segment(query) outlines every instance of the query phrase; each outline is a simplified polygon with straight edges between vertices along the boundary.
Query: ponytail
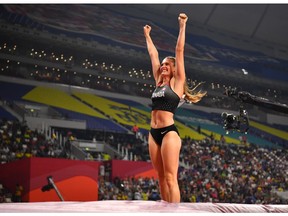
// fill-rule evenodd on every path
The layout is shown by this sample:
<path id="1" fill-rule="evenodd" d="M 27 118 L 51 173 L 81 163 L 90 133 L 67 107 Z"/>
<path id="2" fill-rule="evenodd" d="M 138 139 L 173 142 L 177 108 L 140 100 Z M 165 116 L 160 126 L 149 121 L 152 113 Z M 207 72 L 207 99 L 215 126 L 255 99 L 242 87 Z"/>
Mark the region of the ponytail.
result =
<path id="1" fill-rule="evenodd" d="M 196 91 L 196 90 L 200 85 L 204 83 L 205 82 L 201 82 L 197 84 L 194 88 L 190 89 L 187 83 L 187 81 L 186 79 L 184 86 L 184 93 L 185 95 L 184 100 L 189 103 L 195 103 L 199 102 L 202 98 L 203 97 L 206 95 L 207 95 L 207 91 L 201 91 L 203 90 Z"/>

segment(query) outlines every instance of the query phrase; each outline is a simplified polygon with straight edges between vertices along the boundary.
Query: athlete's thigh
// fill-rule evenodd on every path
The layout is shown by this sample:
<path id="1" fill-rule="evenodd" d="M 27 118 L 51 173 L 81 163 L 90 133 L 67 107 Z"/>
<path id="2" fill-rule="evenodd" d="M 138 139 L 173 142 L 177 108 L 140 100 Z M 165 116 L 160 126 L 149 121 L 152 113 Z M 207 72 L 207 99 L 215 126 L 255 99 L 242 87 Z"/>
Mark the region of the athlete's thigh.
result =
<path id="1" fill-rule="evenodd" d="M 169 131 L 164 137 L 162 143 L 161 152 L 163 164 L 165 172 L 166 173 L 171 173 L 175 175 L 177 174 L 179 163 L 179 158 L 181 146 L 181 139 L 178 134 L 174 131 Z"/>
<path id="2" fill-rule="evenodd" d="M 150 158 L 153 166 L 157 171 L 159 175 L 162 175 L 163 173 L 163 166 L 161 152 L 161 147 L 158 145 L 156 143 L 153 138 L 151 134 L 149 132 L 148 142 L 148 146 Z"/>

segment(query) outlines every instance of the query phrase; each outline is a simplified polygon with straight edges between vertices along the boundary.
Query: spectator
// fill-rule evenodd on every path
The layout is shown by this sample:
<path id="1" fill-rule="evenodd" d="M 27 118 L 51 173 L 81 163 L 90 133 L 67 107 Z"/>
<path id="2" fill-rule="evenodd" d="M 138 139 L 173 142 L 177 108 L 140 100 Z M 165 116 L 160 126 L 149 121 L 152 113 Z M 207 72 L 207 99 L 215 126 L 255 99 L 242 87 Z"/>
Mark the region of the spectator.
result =
<path id="1" fill-rule="evenodd" d="M 13 202 L 22 202 L 22 196 L 23 190 L 24 192 L 23 186 L 18 183 L 16 184 L 16 188 L 13 199 Z"/>
<path id="2" fill-rule="evenodd" d="M 135 124 L 132 128 L 132 131 L 136 136 L 139 131 L 139 127 Z"/>
<path id="3" fill-rule="evenodd" d="M 148 200 L 153 200 L 154 201 L 161 200 L 160 194 L 159 193 L 156 188 L 157 187 L 153 187 L 151 192 L 149 196 L 148 195 Z"/>

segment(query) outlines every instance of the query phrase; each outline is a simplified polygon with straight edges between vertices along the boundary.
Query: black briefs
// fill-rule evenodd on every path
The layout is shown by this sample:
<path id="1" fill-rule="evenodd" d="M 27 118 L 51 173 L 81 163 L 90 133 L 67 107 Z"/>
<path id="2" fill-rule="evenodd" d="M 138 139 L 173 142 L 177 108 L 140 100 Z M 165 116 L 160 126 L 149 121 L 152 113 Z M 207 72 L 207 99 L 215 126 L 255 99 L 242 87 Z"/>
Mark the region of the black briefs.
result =
<path id="1" fill-rule="evenodd" d="M 156 128 L 152 128 L 151 127 L 150 132 L 157 145 L 161 146 L 162 145 L 162 141 L 165 135 L 166 134 L 170 131 L 175 131 L 179 136 L 179 133 L 175 125 L 174 124 L 166 127 L 160 128 L 154 129 Z"/>

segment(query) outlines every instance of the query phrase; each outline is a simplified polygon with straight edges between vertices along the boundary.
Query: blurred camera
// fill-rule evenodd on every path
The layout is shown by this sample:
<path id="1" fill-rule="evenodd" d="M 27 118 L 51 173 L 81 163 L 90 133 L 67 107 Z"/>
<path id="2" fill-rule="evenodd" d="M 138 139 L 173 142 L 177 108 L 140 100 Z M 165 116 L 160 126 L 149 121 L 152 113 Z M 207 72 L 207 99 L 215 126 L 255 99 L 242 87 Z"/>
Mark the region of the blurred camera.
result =
<path id="1" fill-rule="evenodd" d="M 230 114 L 226 112 L 223 112 L 221 115 L 224 124 L 223 128 L 225 129 L 227 134 L 231 131 L 233 132 L 237 131 L 241 133 L 248 133 L 249 127 L 249 123 L 248 112 L 242 107 L 240 107 L 239 115 Z"/>

